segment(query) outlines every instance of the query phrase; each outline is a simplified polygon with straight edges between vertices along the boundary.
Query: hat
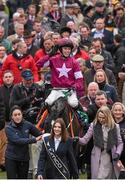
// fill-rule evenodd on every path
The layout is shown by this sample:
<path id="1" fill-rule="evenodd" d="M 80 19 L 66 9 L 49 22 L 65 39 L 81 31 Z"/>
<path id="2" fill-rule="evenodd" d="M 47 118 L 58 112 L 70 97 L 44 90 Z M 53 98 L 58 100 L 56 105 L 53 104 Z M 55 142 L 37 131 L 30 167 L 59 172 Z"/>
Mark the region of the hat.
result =
<path id="1" fill-rule="evenodd" d="M 103 2 L 99 1 L 97 1 L 95 5 L 97 7 L 104 7 L 105 6 Z"/>
<path id="2" fill-rule="evenodd" d="M 92 59 L 93 62 L 100 62 L 104 61 L 104 57 L 102 55 L 96 54 L 98 55 L 95 55 Z"/>
<path id="3" fill-rule="evenodd" d="M 44 77 L 44 81 L 49 82 L 51 81 L 51 72 L 46 72 Z"/>
<path id="4" fill-rule="evenodd" d="M 88 6 L 86 6 L 84 10 L 84 14 L 86 15 L 90 10 L 94 9 L 94 7 L 90 5 Z"/>
<path id="5" fill-rule="evenodd" d="M 75 3 L 73 4 L 72 5 L 73 8 L 78 8 L 79 10 L 80 7 L 78 3 Z"/>
<path id="6" fill-rule="evenodd" d="M 30 38 L 35 36 L 36 35 L 31 33 L 33 32 L 26 30 L 24 32 L 24 39 Z"/>
<path id="7" fill-rule="evenodd" d="M 71 34 L 71 29 L 70 28 L 65 26 L 66 27 L 62 27 L 60 30 L 60 34 L 64 33 L 65 32 L 69 32 L 67 33 Z"/>
<path id="8" fill-rule="evenodd" d="M 29 80 L 33 79 L 33 74 L 31 70 L 30 69 L 26 69 L 22 71 L 21 75 L 25 80 Z"/>
<path id="9" fill-rule="evenodd" d="M 74 7 L 73 4 L 66 4 L 65 8 L 73 8 Z"/>

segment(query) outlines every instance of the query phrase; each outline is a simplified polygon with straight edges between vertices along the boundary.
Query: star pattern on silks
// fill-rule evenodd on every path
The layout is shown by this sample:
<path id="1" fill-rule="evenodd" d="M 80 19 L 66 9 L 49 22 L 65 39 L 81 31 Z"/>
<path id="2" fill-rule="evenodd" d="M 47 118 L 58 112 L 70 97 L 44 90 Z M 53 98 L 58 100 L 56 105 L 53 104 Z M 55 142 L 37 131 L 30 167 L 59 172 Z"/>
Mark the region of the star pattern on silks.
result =
<path id="1" fill-rule="evenodd" d="M 59 74 L 59 78 L 63 76 L 67 77 L 68 79 L 68 72 L 73 68 L 67 68 L 64 62 L 63 65 L 61 68 L 56 68 L 60 73 Z"/>

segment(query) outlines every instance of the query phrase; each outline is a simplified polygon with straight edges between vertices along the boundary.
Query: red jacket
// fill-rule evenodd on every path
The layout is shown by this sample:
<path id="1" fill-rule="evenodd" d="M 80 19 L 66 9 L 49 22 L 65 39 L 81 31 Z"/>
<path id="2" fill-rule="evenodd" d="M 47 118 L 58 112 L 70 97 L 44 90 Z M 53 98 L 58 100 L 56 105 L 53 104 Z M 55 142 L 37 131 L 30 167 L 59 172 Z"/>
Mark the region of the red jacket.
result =
<path id="1" fill-rule="evenodd" d="M 39 49 L 35 54 L 34 59 L 36 63 L 38 60 L 46 55 L 47 55 L 45 51 L 43 50 L 45 49 Z"/>
<path id="2" fill-rule="evenodd" d="M 75 59 L 82 58 L 86 60 L 89 60 L 90 58 L 87 52 L 83 50 L 81 50 L 75 54 L 74 57 Z"/>
<path id="3" fill-rule="evenodd" d="M 3 73 L 3 72 L 7 70 L 11 70 L 13 72 L 14 76 L 14 84 L 20 83 L 22 81 L 21 76 L 21 70 L 19 70 L 19 64 L 22 68 L 23 69 L 31 69 L 31 72 L 32 70 L 34 76 L 34 80 L 35 82 L 38 81 L 38 72 L 37 68 L 35 64 L 35 62 L 32 56 L 30 55 L 28 55 L 24 57 L 21 59 L 16 59 L 15 55 L 14 57 L 13 54 L 9 54 L 11 55 L 8 55 L 2 67 L 2 75 Z"/>
<path id="4" fill-rule="evenodd" d="M 2 85 L 3 84 L 2 79 L 2 69 L 0 69 L 0 85 Z"/>

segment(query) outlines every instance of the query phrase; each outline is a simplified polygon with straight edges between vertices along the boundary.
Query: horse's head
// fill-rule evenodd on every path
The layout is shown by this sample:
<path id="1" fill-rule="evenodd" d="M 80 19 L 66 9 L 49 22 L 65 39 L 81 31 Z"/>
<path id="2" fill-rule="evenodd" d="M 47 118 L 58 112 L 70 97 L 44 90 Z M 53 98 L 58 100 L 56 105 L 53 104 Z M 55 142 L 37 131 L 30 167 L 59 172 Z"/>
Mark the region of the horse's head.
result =
<path id="1" fill-rule="evenodd" d="M 62 97 L 61 97 L 57 99 L 54 103 L 51 108 L 51 111 L 56 111 L 56 112 L 61 114 L 61 113 L 64 109 L 66 105 L 66 99 Z"/>

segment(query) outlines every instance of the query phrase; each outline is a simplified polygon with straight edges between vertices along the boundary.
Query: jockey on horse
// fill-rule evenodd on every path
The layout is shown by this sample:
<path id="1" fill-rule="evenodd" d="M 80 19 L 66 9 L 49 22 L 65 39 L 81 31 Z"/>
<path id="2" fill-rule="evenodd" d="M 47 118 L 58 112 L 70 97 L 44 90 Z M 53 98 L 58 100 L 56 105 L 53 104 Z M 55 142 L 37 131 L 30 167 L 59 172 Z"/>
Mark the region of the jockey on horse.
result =
<path id="1" fill-rule="evenodd" d="M 72 56 L 73 44 L 71 40 L 69 39 L 64 38 L 60 40 L 58 46 L 59 53 L 52 51 L 51 54 L 47 55 L 38 61 L 37 60 L 37 64 L 38 68 L 44 67 L 48 67 L 49 66 L 51 70 L 51 84 L 53 88 L 51 92 L 45 101 L 42 108 L 44 112 L 44 110 L 48 107 L 49 104 L 51 106 L 58 98 L 67 96 L 67 101 L 70 106 L 77 111 L 78 110 L 83 111 L 79 104 L 78 98 L 77 97 L 77 93 L 79 92 L 83 92 L 83 76 L 78 63 L 74 57 Z M 84 95 L 80 93 L 81 97 L 82 96 Z"/>

